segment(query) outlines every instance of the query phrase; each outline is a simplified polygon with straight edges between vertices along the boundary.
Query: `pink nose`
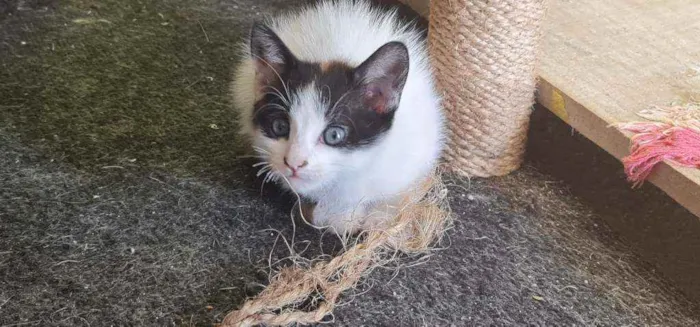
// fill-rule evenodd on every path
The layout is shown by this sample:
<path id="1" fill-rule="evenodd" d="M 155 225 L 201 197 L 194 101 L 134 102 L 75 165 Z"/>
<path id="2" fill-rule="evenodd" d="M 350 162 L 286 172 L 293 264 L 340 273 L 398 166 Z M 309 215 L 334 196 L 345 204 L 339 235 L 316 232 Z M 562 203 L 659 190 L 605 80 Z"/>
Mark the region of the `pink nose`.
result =
<path id="1" fill-rule="evenodd" d="M 293 173 L 296 173 L 296 171 L 308 165 L 308 161 L 304 160 L 301 164 L 293 164 L 295 163 L 290 164 L 285 156 L 284 161 L 285 165 L 291 169 Z"/>

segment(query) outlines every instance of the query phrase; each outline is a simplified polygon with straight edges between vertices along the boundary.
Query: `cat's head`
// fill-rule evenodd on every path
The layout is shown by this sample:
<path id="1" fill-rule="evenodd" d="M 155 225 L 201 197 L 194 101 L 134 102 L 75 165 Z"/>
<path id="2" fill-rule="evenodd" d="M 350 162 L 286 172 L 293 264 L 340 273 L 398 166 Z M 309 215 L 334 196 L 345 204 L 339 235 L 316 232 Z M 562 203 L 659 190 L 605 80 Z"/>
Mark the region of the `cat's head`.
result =
<path id="1" fill-rule="evenodd" d="M 321 62 L 307 62 L 297 59 L 279 37 L 266 25 L 258 23 L 251 29 L 250 52 L 255 72 L 255 100 L 252 117 L 253 142 L 259 153 L 268 164 L 274 178 L 288 181 L 290 187 L 301 193 L 312 191 L 331 182 L 342 172 L 371 169 L 372 158 L 369 149 L 378 144 L 392 127 L 409 70 L 409 54 L 405 45 L 398 42 L 390 42 L 381 47 L 356 68 L 339 61 Z"/>

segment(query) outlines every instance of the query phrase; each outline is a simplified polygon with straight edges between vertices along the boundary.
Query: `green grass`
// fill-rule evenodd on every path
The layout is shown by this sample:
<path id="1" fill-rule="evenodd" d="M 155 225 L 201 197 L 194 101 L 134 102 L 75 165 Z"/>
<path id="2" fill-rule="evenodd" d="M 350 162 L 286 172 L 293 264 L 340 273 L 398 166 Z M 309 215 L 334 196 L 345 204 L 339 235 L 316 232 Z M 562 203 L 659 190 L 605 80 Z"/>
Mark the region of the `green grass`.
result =
<path id="1" fill-rule="evenodd" d="M 245 29 L 213 11 L 217 4 L 207 1 L 148 1 L 126 0 L 97 1 L 75 0 L 66 2 L 40 18 L 10 17 L 3 24 L 12 36 L 0 48 L 0 127 L 20 137 L 23 141 L 83 170 L 96 171 L 107 165 L 159 167 L 181 175 L 189 175 L 227 165 L 237 154 L 235 123 L 235 114 L 230 103 L 228 89 L 231 70 L 236 62 L 236 44 Z"/>

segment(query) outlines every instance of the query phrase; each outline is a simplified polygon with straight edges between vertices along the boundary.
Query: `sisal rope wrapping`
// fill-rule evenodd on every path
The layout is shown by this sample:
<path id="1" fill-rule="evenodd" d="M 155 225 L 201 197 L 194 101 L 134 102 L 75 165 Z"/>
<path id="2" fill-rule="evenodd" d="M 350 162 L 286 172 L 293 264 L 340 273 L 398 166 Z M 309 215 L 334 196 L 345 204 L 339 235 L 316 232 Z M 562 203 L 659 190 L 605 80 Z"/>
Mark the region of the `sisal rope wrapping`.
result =
<path id="1" fill-rule="evenodd" d="M 444 156 L 450 169 L 461 174 L 485 177 L 505 175 L 519 168 L 523 159 L 532 104 L 534 103 L 536 53 L 546 6 L 545 0 L 431 0 L 429 43 L 438 86 L 443 92 L 443 102 L 448 120 L 449 134 L 448 145 Z"/>

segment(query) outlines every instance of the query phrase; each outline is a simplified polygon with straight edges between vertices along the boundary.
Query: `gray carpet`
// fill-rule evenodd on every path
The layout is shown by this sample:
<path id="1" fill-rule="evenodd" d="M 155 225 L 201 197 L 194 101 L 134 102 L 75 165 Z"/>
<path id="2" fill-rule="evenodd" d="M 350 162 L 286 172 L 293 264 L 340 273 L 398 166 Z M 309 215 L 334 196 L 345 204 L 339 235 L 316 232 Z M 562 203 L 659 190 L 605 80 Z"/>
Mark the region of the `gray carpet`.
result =
<path id="1" fill-rule="evenodd" d="M 279 237 L 293 237 L 289 213 L 292 200 L 270 188 L 260 189 L 236 140 L 235 122 L 227 93 L 230 71 L 236 61 L 234 46 L 255 16 L 292 5 L 294 1 L 218 0 L 91 1 L 10 0 L 0 4 L 0 302 L 0 326 L 210 326 L 267 284 L 270 262 L 283 266 L 289 253 Z M 696 306 L 688 301 L 627 246 L 590 207 L 571 194 L 567 185 L 551 177 L 533 160 L 512 176 L 487 180 L 449 179 L 450 201 L 456 220 L 445 249 L 436 252 L 422 265 L 404 258 L 401 269 L 376 270 L 356 292 L 347 294 L 333 319 L 334 326 L 640 326 L 644 325 L 687 326 L 700 324 Z M 308 257 L 339 252 L 340 246 L 333 236 L 298 226 L 295 249 Z M 550 117 L 539 124 L 566 129 Z M 546 134 L 531 138 L 531 143 L 546 142 Z M 572 144 L 586 141 L 571 137 Z"/>

